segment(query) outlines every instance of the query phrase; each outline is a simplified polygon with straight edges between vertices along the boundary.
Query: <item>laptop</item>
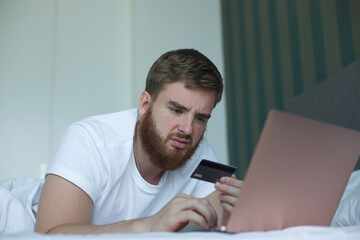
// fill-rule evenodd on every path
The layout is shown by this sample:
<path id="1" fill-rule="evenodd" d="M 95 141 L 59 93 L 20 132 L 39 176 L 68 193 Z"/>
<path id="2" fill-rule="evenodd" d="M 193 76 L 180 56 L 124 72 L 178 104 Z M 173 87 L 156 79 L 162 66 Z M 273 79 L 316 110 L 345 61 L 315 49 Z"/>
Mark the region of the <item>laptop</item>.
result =
<path id="1" fill-rule="evenodd" d="M 226 232 L 233 233 L 255 231 L 261 231 L 278 230 L 293 226 L 306 225 L 329 226 L 331 222 L 348 181 L 360 154 L 360 132 L 276 110 L 271 110 L 267 119 L 244 180 L 242 190 L 226 227 Z"/>

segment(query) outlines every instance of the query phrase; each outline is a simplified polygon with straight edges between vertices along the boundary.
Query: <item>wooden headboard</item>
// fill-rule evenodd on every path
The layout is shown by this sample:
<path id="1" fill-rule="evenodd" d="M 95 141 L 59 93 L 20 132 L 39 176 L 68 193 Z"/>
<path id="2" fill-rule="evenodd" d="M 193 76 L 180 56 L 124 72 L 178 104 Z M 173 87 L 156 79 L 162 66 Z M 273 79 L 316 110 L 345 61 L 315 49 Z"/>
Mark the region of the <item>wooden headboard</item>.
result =
<path id="1" fill-rule="evenodd" d="M 326 79 L 315 86 L 307 90 L 287 103 L 285 107 L 285 111 L 304 116 L 310 118 L 338 125 L 343 127 L 360 131 L 360 58 L 352 64 Z M 360 156 L 359 159 L 355 169 L 360 169 Z"/>

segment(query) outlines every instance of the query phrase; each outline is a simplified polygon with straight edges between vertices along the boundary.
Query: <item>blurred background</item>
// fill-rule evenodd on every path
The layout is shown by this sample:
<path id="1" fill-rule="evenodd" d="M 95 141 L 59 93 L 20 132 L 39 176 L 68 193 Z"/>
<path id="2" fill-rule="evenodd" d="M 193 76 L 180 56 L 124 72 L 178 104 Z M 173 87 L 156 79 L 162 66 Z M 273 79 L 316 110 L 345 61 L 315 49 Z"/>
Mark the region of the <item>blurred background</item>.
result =
<path id="1" fill-rule="evenodd" d="M 69 124 L 89 116 L 113 112 L 136 107 L 140 93 L 144 90 L 146 75 L 153 62 L 165 51 L 181 48 L 195 48 L 211 59 L 223 74 L 223 55 L 220 1 L 214 0 L 37 0 L 0 0 L 0 180 L 16 177 L 42 177 L 46 168 L 52 157 L 60 138 Z M 225 106 L 226 96 L 215 109 L 206 134 L 220 161 L 228 162 Z"/>
<path id="2" fill-rule="evenodd" d="M 245 174 L 268 111 L 273 108 L 283 109 L 286 102 L 360 58 L 360 0 L 0 0 L 0 181 L 16 177 L 27 177 L 42 178 L 63 133 L 69 124 L 89 116 L 118 111 L 137 106 L 138 96 L 143 91 L 147 72 L 154 61 L 163 53 L 169 50 L 183 48 L 195 48 L 210 58 L 218 67 L 225 80 L 225 90 L 222 102 L 215 108 L 205 134 L 220 161 L 238 166 L 237 174 L 241 179 Z"/>

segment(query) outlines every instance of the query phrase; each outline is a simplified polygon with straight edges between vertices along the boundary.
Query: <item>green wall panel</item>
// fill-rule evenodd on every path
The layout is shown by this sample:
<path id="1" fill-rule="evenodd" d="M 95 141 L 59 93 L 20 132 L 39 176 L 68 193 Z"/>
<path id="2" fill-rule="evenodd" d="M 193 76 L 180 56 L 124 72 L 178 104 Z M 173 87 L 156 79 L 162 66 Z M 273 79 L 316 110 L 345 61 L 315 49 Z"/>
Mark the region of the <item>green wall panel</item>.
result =
<path id="1" fill-rule="evenodd" d="M 241 178 L 245 176 L 250 160 L 259 137 L 267 114 L 270 109 L 283 109 L 287 101 L 323 80 L 360 57 L 360 0 L 222 0 L 223 31 L 225 59 L 225 74 L 228 108 L 228 127 L 230 163 L 238 167 L 237 175 Z"/>

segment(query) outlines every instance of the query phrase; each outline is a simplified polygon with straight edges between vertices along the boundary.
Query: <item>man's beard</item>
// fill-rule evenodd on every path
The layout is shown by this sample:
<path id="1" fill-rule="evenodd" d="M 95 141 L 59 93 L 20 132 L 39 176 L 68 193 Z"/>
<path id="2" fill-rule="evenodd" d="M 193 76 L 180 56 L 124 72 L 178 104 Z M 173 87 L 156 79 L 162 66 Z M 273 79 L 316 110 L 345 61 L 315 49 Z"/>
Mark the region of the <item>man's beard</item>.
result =
<path id="1" fill-rule="evenodd" d="M 172 133 L 167 136 L 164 140 L 160 135 L 153 117 L 151 105 L 145 114 L 142 119 L 138 122 L 137 127 L 139 134 L 140 140 L 143 147 L 153 165 L 160 168 L 164 170 L 174 170 L 184 165 L 191 157 L 196 150 L 199 144 L 203 138 L 203 134 L 198 142 L 193 146 L 192 145 L 193 141 L 190 135 L 186 135 L 181 133 Z M 188 146 L 184 149 L 175 148 L 175 146 L 171 149 L 165 144 L 169 142 L 172 137 L 175 137 L 188 140 L 189 141 Z"/>

